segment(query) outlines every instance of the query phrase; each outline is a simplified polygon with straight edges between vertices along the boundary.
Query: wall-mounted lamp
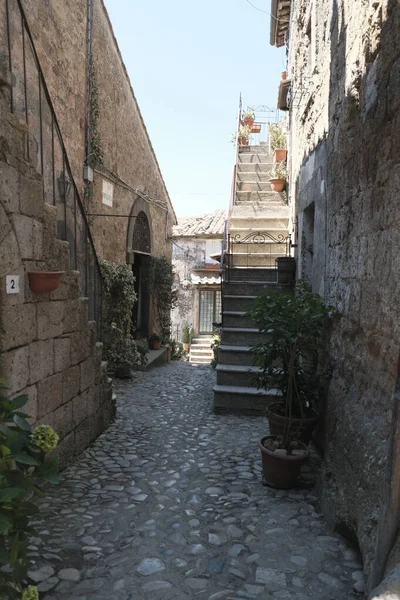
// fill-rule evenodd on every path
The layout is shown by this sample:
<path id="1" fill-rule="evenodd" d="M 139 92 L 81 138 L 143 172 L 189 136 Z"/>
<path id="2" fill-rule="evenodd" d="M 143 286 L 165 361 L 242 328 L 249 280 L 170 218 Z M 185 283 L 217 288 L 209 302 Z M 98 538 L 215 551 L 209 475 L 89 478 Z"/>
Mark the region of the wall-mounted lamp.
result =
<path id="1" fill-rule="evenodd" d="M 62 200 L 67 201 L 69 197 L 72 188 L 72 184 L 70 180 L 63 170 L 58 177 L 57 181 L 58 185 L 59 195 Z"/>

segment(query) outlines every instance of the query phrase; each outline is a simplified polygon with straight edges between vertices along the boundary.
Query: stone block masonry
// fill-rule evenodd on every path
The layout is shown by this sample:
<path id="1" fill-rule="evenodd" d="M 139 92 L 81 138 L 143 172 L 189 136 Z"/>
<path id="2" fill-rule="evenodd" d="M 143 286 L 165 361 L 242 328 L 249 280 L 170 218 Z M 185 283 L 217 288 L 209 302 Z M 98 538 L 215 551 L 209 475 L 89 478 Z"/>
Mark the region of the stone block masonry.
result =
<path id="1" fill-rule="evenodd" d="M 46 423 L 53 426 L 60 437 L 59 453 L 62 467 L 66 466 L 104 430 L 113 418 L 115 413 L 110 382 L 101 359 L 101 345 L 96 340 L 96 323 L 88 322 L 88 300 L 79 296 L 79 273 L 69 269 L 69 247 L 67 242 L 58 240 L 56 235 L 57 209 L 44 203 L 42 178 L 24 157 L 24 127 L 8 113 L 7 97 L 0 98 L 0 132 L 0 372 L 9 388 L 10 395 L 26 394 L 29 400 L 25 410 L 31 417 L 32 424 Z M 60 287 L 52 293 L 34 294 L 30 289 L 27 273 L 32 270 L 65 270 Z M 6 274 L 20 276 L 20 293 L 6 294 Z"/>

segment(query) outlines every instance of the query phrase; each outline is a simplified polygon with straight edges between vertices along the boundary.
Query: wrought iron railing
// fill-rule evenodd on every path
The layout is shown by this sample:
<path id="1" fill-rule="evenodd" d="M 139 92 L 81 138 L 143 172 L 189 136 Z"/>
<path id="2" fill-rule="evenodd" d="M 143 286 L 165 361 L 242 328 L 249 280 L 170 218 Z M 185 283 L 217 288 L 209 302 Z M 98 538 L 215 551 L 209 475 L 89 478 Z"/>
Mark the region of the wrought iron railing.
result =
<path id="1" fill-rule="evenodd" d="M 278 281 L 277 266 L 276 258 L 281 257 L 286 257 L 290 256 L 291 241 L 290 235 L 279 234 L 276 238 L 266 231 L 250 232 L 243 237 L 239 234 L 232 235 L 228 233 L 227 240 L 227 249 L 225 259 L 225 274 L 224 281 L 228 283 L 238 280 L 257 280 L 274 283 Z"/>
<path id="2" fill-rule="evenodd" d="M 6 58 L 11 75 L 10 111 L 25 120 L 28 128 L 26 147 L 26 157 L 43 177 L 44 202 L 57 207 L 57 232 L 58 238 L 69 242 L 71 268 L 80 272 L 80 292 L 88 298 L 89 318 L 98 322 L 97 330 L 100 337 L 101 301 L 102 276 L 85 211 L 77 187 L 73 178 L 70 165 L 58 123 L 24 11 L 20 0 L 1 0 L 0 9 L 0 51 Z"/>

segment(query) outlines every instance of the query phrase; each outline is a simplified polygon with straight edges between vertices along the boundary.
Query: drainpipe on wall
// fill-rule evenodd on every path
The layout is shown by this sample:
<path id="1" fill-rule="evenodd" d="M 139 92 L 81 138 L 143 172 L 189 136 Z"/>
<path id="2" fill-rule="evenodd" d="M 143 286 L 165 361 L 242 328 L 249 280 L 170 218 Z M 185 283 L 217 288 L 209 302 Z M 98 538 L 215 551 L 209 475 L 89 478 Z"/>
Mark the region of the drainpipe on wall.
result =
<path id="1" fill-rule="evenodd" d="M 372 565 L 372 571 L 370 583 L 370 589 L 374 588 L 381 582 L 384 575 L 387 562 L 396 540 L 399 528 L 400 510 L 400 355 L 397 367 L 397 376 L 393 399 L 391 437 L 389 443 L 387 468 L 381 514 L 378 526 L 374 561 Z"/>

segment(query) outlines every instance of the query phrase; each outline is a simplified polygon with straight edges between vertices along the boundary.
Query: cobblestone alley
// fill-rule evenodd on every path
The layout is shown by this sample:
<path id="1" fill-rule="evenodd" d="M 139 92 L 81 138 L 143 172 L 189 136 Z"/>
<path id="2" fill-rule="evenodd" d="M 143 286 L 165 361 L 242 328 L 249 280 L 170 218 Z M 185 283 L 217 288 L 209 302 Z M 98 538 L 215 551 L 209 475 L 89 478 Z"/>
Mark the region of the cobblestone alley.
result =
<path id="1" fill-rule="evenodd" d="M 272 490 L 261 486 L 261 463 L 257 442 L 265 430 L 266 420 L 254 417 L 214 415 L 211 408 L 214 373 L 210 367 L 173 363 L 146 373 L 136 373 L 134 380 L 118 383 L 118 419 L 75 464 L 64 472 L 60 486 L 51 489 L 41 504 L 43 520 L 37 527 L 40 536 L 30 548 L 31 567 L 30 574 L 47 600 L 94 599 L 98 600 L 219 599 L 343 600 L 354 597 L 353 584 L 361 580 L 360 565 L 355 553 L 330 531 L 315 509 L 317 499 L 312 489 L 299 489 L 287 492 Z"/>

